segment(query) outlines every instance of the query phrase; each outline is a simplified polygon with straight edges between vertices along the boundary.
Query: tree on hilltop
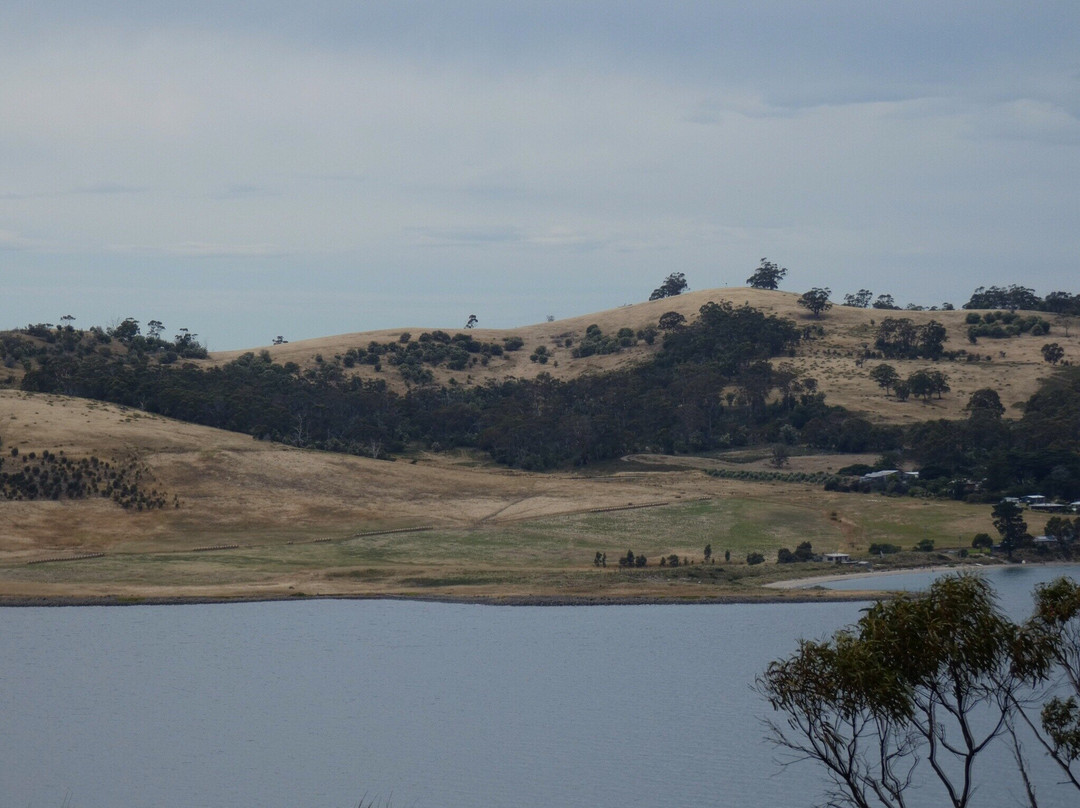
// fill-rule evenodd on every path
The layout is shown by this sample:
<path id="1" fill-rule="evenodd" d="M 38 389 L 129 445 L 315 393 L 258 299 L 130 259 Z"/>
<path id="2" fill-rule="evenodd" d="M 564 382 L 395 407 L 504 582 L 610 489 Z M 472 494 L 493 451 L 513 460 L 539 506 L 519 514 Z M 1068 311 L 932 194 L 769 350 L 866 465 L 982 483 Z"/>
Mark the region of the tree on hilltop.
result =
<path id="1" fill-rule="evenodd" d="M 746 282 L 750 287 L 758 289 L 776 290 L 788 271 L 786 268 L 779 267 L 776 263 L 771 262 L 763 257 L 759 266 L 747 280 Z"/>
<path id="2" fill-rule="evenodd" d="M 814 317 L 820 317 L 821 313 L 831 308 L 833 304 L 828 300 L 831 293 L 830 288 L 818 288 L 816 287 L 805 293 L 797 300 L 798 304 L 806 308 L 812 313 Z"/>
<path id="3" fill-rule="evenodd" d="M 688 283 L 683 272 L 669 274 L 661 286 L 654 290 L 650 296 L 649 300 L 651 301 L 679 295 L 688 288 Z"/>

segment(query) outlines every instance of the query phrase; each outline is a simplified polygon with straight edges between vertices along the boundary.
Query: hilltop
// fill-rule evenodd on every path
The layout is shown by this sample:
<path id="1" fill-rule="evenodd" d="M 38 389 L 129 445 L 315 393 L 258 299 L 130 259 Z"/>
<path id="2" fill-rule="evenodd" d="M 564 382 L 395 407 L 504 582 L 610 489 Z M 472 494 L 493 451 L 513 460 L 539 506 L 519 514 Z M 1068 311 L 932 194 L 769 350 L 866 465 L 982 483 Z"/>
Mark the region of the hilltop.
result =
<path id="1" fill-rule="evenodd" d="M 702 305 L 713 302 L 752 307 L 765 313 L 790 319 L 801 327 L 824 330 L 799 344 L 793 356 L 776 359 L 774 365 L 787 363 L 802 377 L 814 378 L 827 401 L 884 423 L 912 423 L 932 418 L 959 418 L 971 393 L 984 387 L 996 390 L 1013 418 L 1051 370 L 1041 354 L 1041 346 L 1051 340 L 1063 345 L 1066 357 L 1080 358 L 1080 328 L 1058 328 L 1045 338 L 1023 335 L 1007 339 L 982 338 L 973 346 L 967 339 L 966 310 L 908 311 L 836 306 L 816 318 L 798 304 L 798 293 L 736 287 L 688 292 L 660 300 L 638 303 L 583 316 L 501 330 L 483 328 L 451 330 L 449 334 L 466 333 L 478 342 L 500 343 L 515 335 L 525 342 L 522 349 L 460 371 L 432 367 L 435 384 L 479 385 L 509 377 L 529 379 L 545 373 L 562 380 L 624 368 L 654 356 L 660 351 L 661 339 L 650 345 L 643 341 L 612 354 L 575 358 L 573 353 L 591 325 L 597 325 L 606 336 L 626 328 L 636 333 L 657 325 L 660 316 L 672 310 L 693 321 Z M 878 326 L 886 317 L 910 319 L 917 327 L 936 320 L 947 328 L 946 351 L 964 355 L 960 360 L 886 359 L 864 358 L 868 349 L 872 351 Z M 266 351 L 278 363 L 294 362 L 306 370 L 317 366 L 316 356 L 324 362 L 340 361 L 350 349 L 365 348 L 371 343 L 395 344 L 406 333 L 413 342 L 429 328 L 408 328 L 352 333 L 249 349 L 256 352 Z M 868 375 L 871 367 L 887 361 L 904 377 L 921 368 L 936 366 L 948 375 L 952 391 L 940 400 L 900 402 L 888 397 Z M 377 373 L 371 365 L 358 364 L 344 372 L 361 378 L 384 380 L 393 389 L 403 391 L 408 385 L 392 367 L 386 365 Z M 248 351 L 211 352 L 208 364 L 219 365 L 235 360 Z M 548 360 L 543 365 L 528 358 L 539 345 L 547 350 Z M 967 361 L 967 354 L 979 356 L 979 361 Z"/>

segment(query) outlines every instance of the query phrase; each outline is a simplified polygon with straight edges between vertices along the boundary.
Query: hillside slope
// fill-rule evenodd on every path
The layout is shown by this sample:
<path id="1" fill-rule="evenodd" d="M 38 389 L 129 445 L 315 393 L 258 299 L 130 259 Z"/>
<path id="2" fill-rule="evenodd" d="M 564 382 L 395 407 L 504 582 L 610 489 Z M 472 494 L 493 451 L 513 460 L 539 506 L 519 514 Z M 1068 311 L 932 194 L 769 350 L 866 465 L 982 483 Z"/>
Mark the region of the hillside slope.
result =
<path id="1" fill-rule="evenodd" d="M 105 550 L 181 550 L 236 541 L 282 542 L 362 532 L 424 526 L 460 527 L 653 501 L 674 496 L 686 481 L 700 474 L 666 475 L 660 480 L 620 477 L 615 487 L 606 479 L 584 479 L 572 474 L 530 475 L 476 462 L 469 454 L 429 455 L 393 462 L 282 446 L 235 433 L 185 423 L 117 406 L 58 396 L 0 391 L 0 417 L 4 454 L 3 471 L 13 471 L 44 451 L 76 458 L 95 456 L 114 464 L 137 463 L 144 471 L 144 481 L 166 491 L 170 506 L 144 512 L 125 511 L 108 499 L 0 501 L 0 560 L 30 559 L 61 551 L 93 552 Z M 179 498 L 180 508 L 170 505 L 174 496 Z"/>
<path id="2" fill-rule="evenodd" d="M 804 378 L 814 378 L 829 403 L 843 406 L 881 422 L 904 424 L 935 418 L 960 418 L 971 392 L 988 387 L 998 391 L 1010 417 L 1019 417 L 1021 404 L 1036 391 L 1039 381 L 1051 371 L 1041 355 L 1041 346 L 1052 340 L 1063 346 L 1067 360 L 1080 360 L 1080 328 L 1070 327 L 1068 338 L 1061 323 L 1046 337 L 1025 335 L 1004 339 L 980 338 L 976 346 L 967 341 L 966 311 L 893 311 L 835 306 L 817 319 L 797 304 L 798 294 L 740 287 L 688 292 L 680 296 L 625 306 L 585 316 L 503 330 L 475 329 L 466 332 L 479 342 L 500 342 L 508 336 L 520 336 L 525 344 L 521 350 L 492 358 L 487 366 L 477 364 L 463 371 L 432 368 L 436 383 L 480 384 L 509 377 L 534 378 L 542 372 L 563 379 L 615 369 L 644 359 L 660 350 L 661 336 L 651 346 L 642 341 L 615 354 L 574 358 L 573 352 L 590 325 L 597 325 L 606 336 L 626 327 L 636 332 L 656 324 L 662 314 L 673 310 L 692 320 L 702 305 L 711 301 L 750 306 L 794 321 L 801 327 L 822 328 L 824 333 L 802 343 L 794 356 L 773 362 L 788 363 Z M 903 378 L 921 368 L 933 367 L 947 374 L 952 391 L 940 400 L 899 402 L 885 395 L 868 374 L 882 359 L 862 359 L 867 347 L 872 349 L 877 328 L 885 317 L 910 319 L 917 327 L 935 319 L 948 329 L 945 351 L 975 354 L 980 360 L 887 360 Z M 253 349 L 268 351 L 275 362 L 295 362 L 304 368 L 314 367 L 318 356 L 326 363 L 341 359 L 350 348 L 365 348 L 370 342 L 393 343 L 405 332 L 415 341 L 424 330 L 412 328 L 346 334 Z M 385 380 L 393 389 L 404 390 L 407 385 L 394 367 L 385 364 L 379 372 L 362 363 L 344 371 L 348 374 Z M 245 351 L 214 352 L 207 363 L 221 364 L 235 359 Z M 529 359 L 538 346 L 545 346 L 550 360 L 544 365 Z"/>

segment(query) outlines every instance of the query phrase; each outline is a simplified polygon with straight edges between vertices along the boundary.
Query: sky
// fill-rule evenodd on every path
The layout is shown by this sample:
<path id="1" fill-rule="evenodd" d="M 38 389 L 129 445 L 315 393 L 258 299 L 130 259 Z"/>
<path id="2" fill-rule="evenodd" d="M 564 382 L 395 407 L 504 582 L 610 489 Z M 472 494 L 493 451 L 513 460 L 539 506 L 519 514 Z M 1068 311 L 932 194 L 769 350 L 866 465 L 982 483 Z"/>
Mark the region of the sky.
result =
<path id="1" fill-rule="evenodd" d="M 461 328 L 473 313 L 482 327 L 510 328 L 644 301 L 670 272 L 683 272 L 692 290 L 744 284 L 764 256 L 790 270 L 781 288 L 796 292 L 828 286 L 835 301 L 863 287 L 905 303 L 963 305 L 976 286 L 1022 284 L 1042 293 L 1080 288 L 1080 2 L 918 2 L 615 0 L 364 0 L 223 2 L 219 0 L 9 0 L 0 6 L 0 329 L 74 316 L 76 327 L 158 319 L 169 335 L 187 327 L 213 351 L 380 328 Z"/>

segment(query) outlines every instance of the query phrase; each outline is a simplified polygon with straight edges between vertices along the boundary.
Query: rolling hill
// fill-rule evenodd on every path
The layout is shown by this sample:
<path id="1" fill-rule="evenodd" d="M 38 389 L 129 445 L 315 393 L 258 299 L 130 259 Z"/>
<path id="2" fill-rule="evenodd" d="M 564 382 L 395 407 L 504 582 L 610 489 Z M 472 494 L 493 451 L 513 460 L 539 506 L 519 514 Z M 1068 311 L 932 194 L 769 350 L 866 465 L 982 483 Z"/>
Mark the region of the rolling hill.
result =
<path id="1" fill-rule="evenodd" d="M 796 481 L 794 474 L 835 470 L 874 456 L 793 456 L 788 480 L 714 478 L 701 468 L 766 469 L 766 453 L 749 450 L 706 458 L 643 457 L 578 471 L 532 474 L 500 467 L 475 451 L 409 451 L 392 462 L 285 446 L 236 433 L 176 421 L 132 408 L 77 398 L 0 389 L 1 471 L 45 476 L 69 461 L 96 458 L 126 472 L 142 490 L 160 492 L 164 507 L 126 508 L 104 496 L 0 501 L 0 597 L 19 599 L 89 597 L 132 598 L 277 597 L 295 595 L 392 595 L 489 598 L 689 598 L 755 595 L 762 570 L 732 564 L 696 577 L 621 577 L 613 562 L 630 544 L 639 554 L 699 557 L 706 542 L 740 560 L 752 549 L 768 552 L 812 538 L 818 548 L 859 552 L 875 541 L 933 537 L 963 545 L 973 532 L 991 529 L 987 508 L 954 502 L 901 500 L 823 492 L 819 483 Z M 646 330 L 671 310 L 692 320 L 704 303 L 726 301 L 786 317 L 812 332 L 791 355 L 772 360 L 816 381 L 829 403 L 842 405 L 878 422 L 898 424 L 961 416 L 971 391 L 993 387 L 1013 417 L 1049 371 L 1039 349 L 1049 338 L 1064 346 L 1066 360 L 1077 356 L 1077 334 L 1057 326 L 1050 336 L 967 342 L 964 311 L 907 312 L 836 307 L 815 319 L 797 305 L 793 293 L 728 288 L 697 292 L 574 318 L 503 331 L 472 329 L 472 340 L 494 344 L 519 336 L 524 346 L 457 371 L 433 366 L 435 383 L 474 386 L 508 377 L 569 379 L 631 366 L 661 350 L 641 339 L 614 354 L 573 356 L 593 324 L 604 334 Z M 953 390 L 939 400 L 900 402 L 885 396 L 868 375 L 876 325 L 886 316 L 944 323 L 953 360 L 889 360 L 902 375 L 930 365 L 947 373 Z M 399 341 L 402 330 L 341 335 L 256 349 L 306 369 L 340 362 L 342 373 L 408 387 L 393 365 L 344 364 L 349 349 Z M 247 352 L 228 352 L 191 362 L 199 367 L 221 367 Z M 595 552 L 611 553 L 612 568 L 592 567 Z M 529 360 L 540 345 L 547 349 L 547 363 Z M 22 368 L 14 367 L 7 385 L 17 385 Z M 408 328 L 414 341 L 425 332 Z"/>

